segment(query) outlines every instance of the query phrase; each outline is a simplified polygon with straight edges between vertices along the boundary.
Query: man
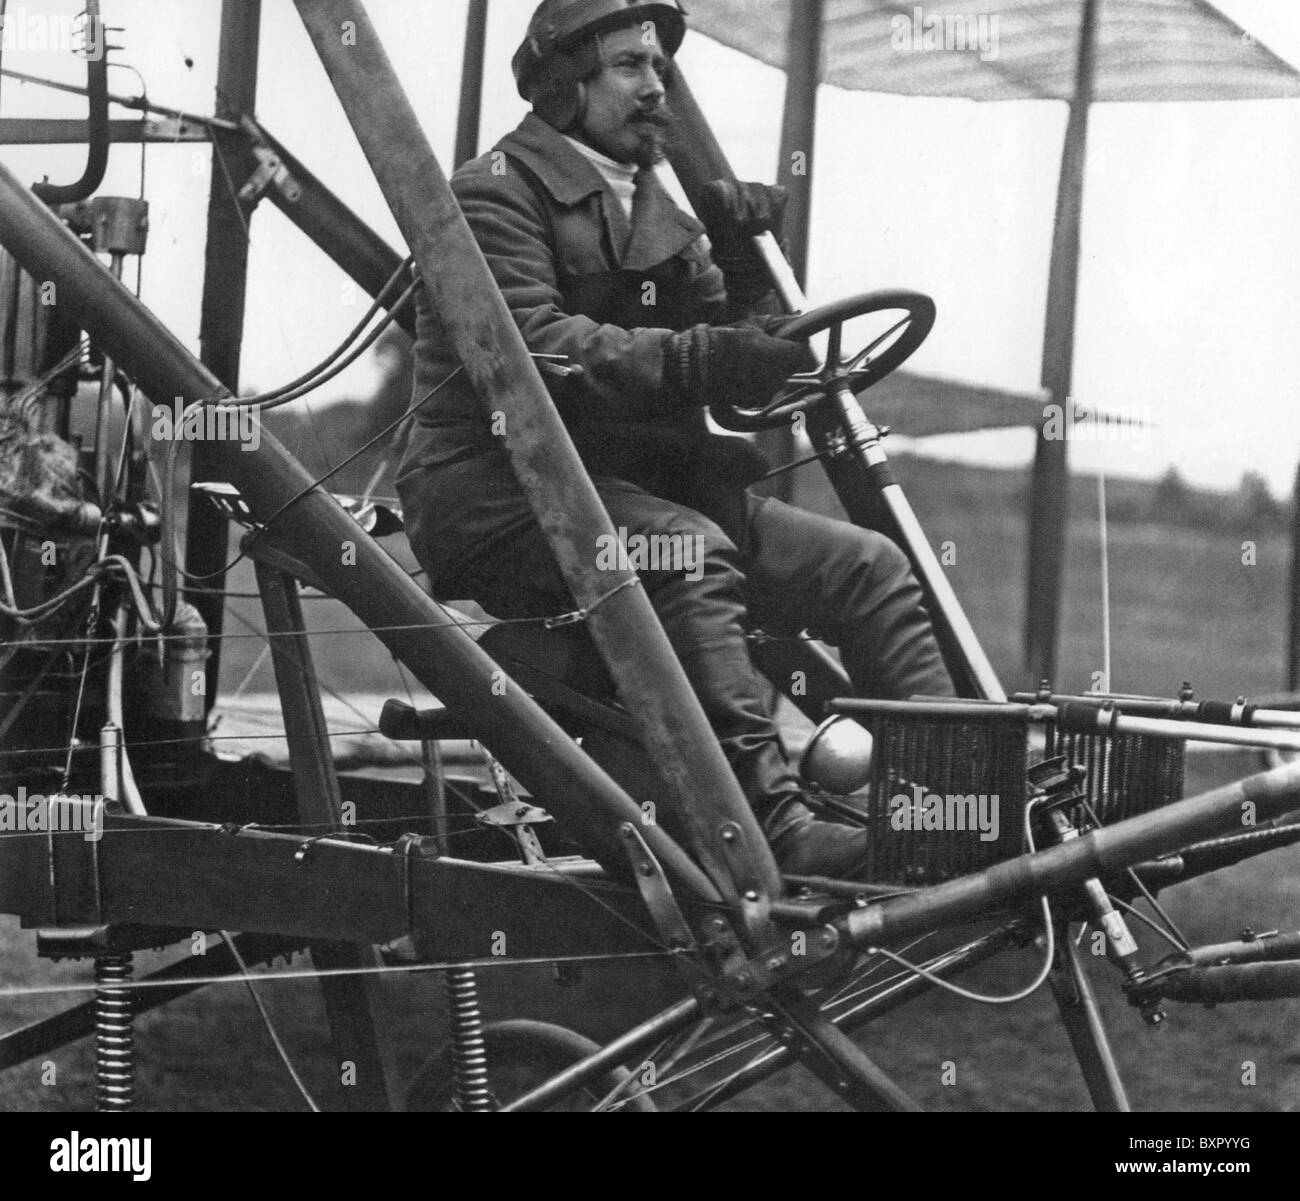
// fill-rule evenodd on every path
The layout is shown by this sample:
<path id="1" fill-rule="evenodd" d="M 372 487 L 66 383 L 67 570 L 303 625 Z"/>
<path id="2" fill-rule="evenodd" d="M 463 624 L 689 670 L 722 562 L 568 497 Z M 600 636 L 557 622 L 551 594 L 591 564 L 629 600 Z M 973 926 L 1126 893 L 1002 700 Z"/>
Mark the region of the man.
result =
<path id="1" fill-rule="evenodd" d="M 520 92 L 535 110 L 493 150 L 457 171 L 452 187 L 531 352 L 572 363 L 569 378 L 547 382 L 615 527 L 636 535 L 673 535 L 704 549 L 700 564 L 681 563 L 640 573 L 649 596 L 784 872 L 853 877 L 865 854 L 865 831 L 814 819 L 784 752 L 744 637 L 752 624 L 781 637 L 807 630 L 839 646 L 855 687 L 868 696 L 949 695 L 952 689 L 907 560 L 887 538 L 746 493 L 767 467 L 747 441 L 709 433 L 705 406 L 762 403 L 805 366 L 807 346 L 775 336 L 777 304 L 749 238 L 760 229 L 779 231 L 784 192 L 759 185 L 711 185 L 705 226 L 676 207 L 652 169 L 663 158 L 669 124 L 664 80 L 686 30 L 680 4 L 609 0 L 543 0 L 512 63 Z M 424 406 L 398 481 L 412 542 L 436 596 L 472 598 L 498 618 L 528 618 L 568 612 L 573 603 L 491 426 L 491 407 L 458 378 Z M 420 297 L 415 394 L 422 398 L 453 371 L 456 362 L 426 298 Z"/>

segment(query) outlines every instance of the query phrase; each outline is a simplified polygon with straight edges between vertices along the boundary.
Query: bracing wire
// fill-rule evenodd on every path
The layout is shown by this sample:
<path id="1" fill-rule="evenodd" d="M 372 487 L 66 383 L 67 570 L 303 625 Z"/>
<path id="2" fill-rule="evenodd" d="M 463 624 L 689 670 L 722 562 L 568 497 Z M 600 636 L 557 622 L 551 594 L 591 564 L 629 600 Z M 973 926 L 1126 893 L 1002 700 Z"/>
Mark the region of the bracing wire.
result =
<path id="1" fill-rule="evenodd" d="M 1108 528 L 1105 467 L 1099 467 L 1097 474 L 1099 531 L 1100 575 L 1102 635 L 1102 651 L 1103 691 L 1110 693 L 1114 688 L 1111 671 L 1111 623 Z"/>
<path id="2" fill-rule="evenodd" d="M 233 937 L 229 932 L 222 930 L 220 934 L 237 966 L 256 1009 L 278 1055 L 299 1093 L 312 1113 L 321 1111 L 294 1065 L 273 1023 L 254 981 L 254 977 L 239 950 Z"/>

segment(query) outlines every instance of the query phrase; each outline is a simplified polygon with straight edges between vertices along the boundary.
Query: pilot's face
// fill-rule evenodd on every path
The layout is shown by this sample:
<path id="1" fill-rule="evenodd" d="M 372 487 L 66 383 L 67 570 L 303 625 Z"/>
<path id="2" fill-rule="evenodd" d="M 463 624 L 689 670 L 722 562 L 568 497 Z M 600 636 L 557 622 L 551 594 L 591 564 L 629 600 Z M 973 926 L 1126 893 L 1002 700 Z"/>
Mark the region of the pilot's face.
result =
<path id="1" fill-rule="evenodd" d="M 585 84 L 585 102 L 577 131 L 580 138 L 602 153 L 619 162 L 650 166 L 663 158 L 668 126 L 664 80 L 669 63 L 651 22 L 613 31 L 598 38 L 603 69 Z"/>

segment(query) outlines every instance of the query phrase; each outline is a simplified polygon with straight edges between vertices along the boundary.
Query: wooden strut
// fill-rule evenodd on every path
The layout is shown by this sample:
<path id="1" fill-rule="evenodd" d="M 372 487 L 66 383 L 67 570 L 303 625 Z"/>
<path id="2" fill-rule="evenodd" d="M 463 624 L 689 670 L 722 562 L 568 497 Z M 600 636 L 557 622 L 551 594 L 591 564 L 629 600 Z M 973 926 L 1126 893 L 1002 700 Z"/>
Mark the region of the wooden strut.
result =
<path id="1" fill-rule="evenodd" d="M 256 568 L 284 721 L 299 816 L 306 830 L 341 832 L 343 824 L 340 790 L 296 579 L 259 561 Z M 323 976 L 320 982 L 340 1068 L 343 1095 L 348 1109 L 359 1112 L 386 1111 L 392 1109 L 374 1016 L 372 977 L 358 976 Z M 371 944 L 330 941 L 313 942 L 311 949 L 313 964 L 323 971 L 380 966 L 380 959 Z"/>

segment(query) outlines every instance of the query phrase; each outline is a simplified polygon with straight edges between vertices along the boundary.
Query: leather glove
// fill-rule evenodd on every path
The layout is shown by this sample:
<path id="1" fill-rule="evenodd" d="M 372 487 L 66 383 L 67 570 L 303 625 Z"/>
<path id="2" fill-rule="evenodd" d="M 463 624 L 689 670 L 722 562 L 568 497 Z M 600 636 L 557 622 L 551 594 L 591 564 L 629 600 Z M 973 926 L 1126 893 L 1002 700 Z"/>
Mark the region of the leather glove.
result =
<path id="1" fill-rule="evenodd" d="M 806 368 L 808 352 L 807 344 L 771 336 L 755 325 L 709 327 L 701 324 L 667 337 L 664 346 L 664 375 L 669 408 L 716 405 L 751 407 L 771 399 L 789 377 Z"/>
<path id="2" fill-rule="evenodd" d="M 723 273 L 733 308 L 753 304 L 769 292 L 772 286 L 765 264 L 752 245 L 751 238 L 758 233 L 769 231 L 781 241 L 788 191 L 779 186 L 716 180 L 705 185 L 700 198 L 699 215 L 709 233 L 714 261 Z"/>

